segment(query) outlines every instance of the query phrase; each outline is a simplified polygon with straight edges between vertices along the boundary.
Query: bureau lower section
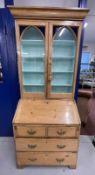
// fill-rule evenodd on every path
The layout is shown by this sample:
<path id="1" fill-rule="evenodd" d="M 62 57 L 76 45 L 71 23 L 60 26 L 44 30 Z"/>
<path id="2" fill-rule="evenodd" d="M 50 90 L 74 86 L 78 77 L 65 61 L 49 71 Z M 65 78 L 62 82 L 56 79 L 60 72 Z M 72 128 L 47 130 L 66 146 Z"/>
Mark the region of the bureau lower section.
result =
<path id="1" fill-rule="evenodd" d="M 51 165 L 55 166 L 53 165 L 58 166 L 56 165 L 60 166 L 62 165 L 66 166 L 70 166 L 71 168 L 75 168 L 76 164 L 77 154 L 72 152 L 18 152 L 16 153 L 17 155 L 17 164 L 19 167 L 27 165 L 46 165 L 48 166 L 50 165 L 53 166 Z"/>
<path id="2" fill-rule="evenodd" d="M 75 168 L 77 163 L 77 154 L 79 142 L 79 133 L 80 129 L 79 125 L 68 127 L 60 125 L 55 125 L 57 126 L 51 125 L 52 126 L 44 125 L 14 125 L 14 131 L 15 139 L 16 151 L 17 165 L 19 168 L 22 167 L 30 165 L 52 166 L 56 165 L 54 166 L 68 166 L 71 168 Z"/>
<path id="3" fill-rule="evenodd" d="M 76 105 L 73 101 L 53 100 L 33 100 L 21 100 L 18 105 L 15 116 L 13 122 L 14 137 L 15 141 L 16 149 L 16 156 L 17 164 L 18 168 L 30 165 L 52 166 L 58 166 L 56 165 L 63 166 L 68 166 L 71 168 L 75 168 L 77 164 L 77 157 L 79 141 L 80 129 L 80 122 L 78 112 L 76 106 Z"/>

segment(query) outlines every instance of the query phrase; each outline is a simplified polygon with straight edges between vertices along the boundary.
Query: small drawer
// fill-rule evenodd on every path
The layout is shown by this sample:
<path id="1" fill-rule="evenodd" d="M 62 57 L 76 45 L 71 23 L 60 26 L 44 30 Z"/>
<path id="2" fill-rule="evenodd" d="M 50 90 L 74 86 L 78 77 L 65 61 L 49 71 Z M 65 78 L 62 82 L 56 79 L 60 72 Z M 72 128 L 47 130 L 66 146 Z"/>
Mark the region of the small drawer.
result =
<path id="1" fill-rule="evenodd" d="M 76 164 L 76 159 L 77 155 L 76 153 L 60 152 L 34 152 L 36 153 L 32 152 L 17 152 L 17 163 L 19 166 L 30 165 L 60 165 L 71 166 L 75 166 Z"/>
<path id="2" fill-rule="evenodd" d="M 41 126 L 14 126 L 15 136 L 18 137 L 45 137 L 45 127 Z"/>
<path id="3" fill-rule="evenodd" d="M 63 138 L 68 137 L 76 137 L 77 135 L 77 127 L 72 127 L 58 126 L 54 127 L 56 126 L 51 126 L 53 127 L 49 127 L 48 130 L 48 137 L 65 137 Z"/>
<path id="4" fill-rule="evenodd" d="M 26 138 L 17 138 L 16 141 L 16 150 L 19 151 L 59 151 L 57 152 L 62 151 L 75 151 L 73 152 L 77 151 L 78 147 L 78 139 L 32 139 L 28 138 L 30 139 Z"/>

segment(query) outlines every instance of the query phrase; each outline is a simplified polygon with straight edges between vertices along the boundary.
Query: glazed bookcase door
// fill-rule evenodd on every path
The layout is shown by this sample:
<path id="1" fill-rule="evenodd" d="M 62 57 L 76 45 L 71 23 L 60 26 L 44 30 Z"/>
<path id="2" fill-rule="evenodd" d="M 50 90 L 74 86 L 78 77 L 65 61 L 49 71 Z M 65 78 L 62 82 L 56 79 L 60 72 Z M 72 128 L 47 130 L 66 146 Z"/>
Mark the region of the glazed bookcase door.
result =
<path id="1" fill-rule="evenodd" d="M 48 72 L 49 76 L 49 88 L 48 86 L 49 92 L 49 97 L 58 98 L 56 97 L 61 98 L 70 97 L 71 99 L 74 89 L 74 80 L 76 56 L 77 41 L 76 36 L 76 32 L 72 27 L 63 25 L 55 25 L 51 24 L 50 26 L 51 30 L 50 39 L 51 46 L 50 51 L 50 56 Z"/>
<path id="2" fill-rule="evenodd" d="M 20 39 L 19 44 L 20 42 L 20 58 L 19 62 L 20 66 L 19 67 L 20 81 L 21 89 L 21 93 L 23 97 L 40 97 L 44 98 L 46 94 L 46 66 L 47 62 L 46 41 L 46 24 L 42 24 L 41 26 L 41 23 L 37 24 L 31 22 L 29 25 L 23 24 L 24 25 L 19 25 Z"/>

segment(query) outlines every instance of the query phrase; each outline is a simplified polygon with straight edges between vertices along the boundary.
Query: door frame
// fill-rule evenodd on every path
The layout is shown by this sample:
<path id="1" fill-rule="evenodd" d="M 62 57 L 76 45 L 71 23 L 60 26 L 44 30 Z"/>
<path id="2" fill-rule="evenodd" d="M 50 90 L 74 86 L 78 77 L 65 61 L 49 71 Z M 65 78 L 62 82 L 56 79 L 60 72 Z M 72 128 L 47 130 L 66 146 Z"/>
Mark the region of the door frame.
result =
<path id="1" fill-rule="evenodd" d="M 17 54 L 18 66 L 19 80 L 20 84 L 20 88 L 21 98 L 39 98 L 43 99 L 43 98 L 45 99 L 47 95 L 47 68 L 48 52 L 48 22 L 41 20 L 43 21 L 39 20 L 29 20 L 25 19 L 21 20 L 22 19 L 17 19 L 15 22 L 16 38 Z M 45 28 L 45 92 L 41 93 L 24 92 L 23 89 L 22 74 L 22 70 L 21 55 L 20 39 L 21 36 L 20 35 L 19 27 L 22 26 L 29 26 L 27 25 L 32 26 L 44 26 Z"/>
<path id="2" fill-rule="evenodd" d="M 59 99 L 57 98 L 64 99 L 74 99 L 75 89 L 77 75 L 78 61 L 79 54 L 80 42 L 81 35 L 82 23 L 79 21 L 50 21 L 49 24 L 49 49 L 48 64 L 48 98 L 54 99 L 53 98 Z M 76 39 L 77 46 L 76 47 L 75 62 L 74 69 L 73 84 L 73 89 L 72 93 L 51 93 L 51 80 L 52 76 L 51 73 L 52 57 L 52 44 L 53 38 L 52 40 L 53 36 L 53 27 L 54 25 L 59 26 L 61 25 L 67 27 L 74 27 L 74 26 L 78 28 L 78 33 Z"/>

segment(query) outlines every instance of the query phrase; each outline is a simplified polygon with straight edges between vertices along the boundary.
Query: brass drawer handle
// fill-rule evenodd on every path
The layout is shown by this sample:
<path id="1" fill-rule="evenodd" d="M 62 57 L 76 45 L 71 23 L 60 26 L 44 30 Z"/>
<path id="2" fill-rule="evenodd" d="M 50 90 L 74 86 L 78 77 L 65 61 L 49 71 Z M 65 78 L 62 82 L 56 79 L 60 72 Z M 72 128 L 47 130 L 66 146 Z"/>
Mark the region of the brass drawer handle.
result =
<path id="1" fill-rule="evenodd" d="M 31 158 L 33 159 L 29 158 L 31 159 L 27 159 L 32 162 L 37 161 L 37 158 Z"/>
<path id="2" fill-rule="evenodd" d="M 30 135 L 32 135 L 36 134 L 36 131 L 31 130 L 29 131 L 28 129 L 27 133 Z"/>
<path id="3" fill-rule="evenodd" d="M 28 148 L 33 149 L 37 147 L 36 143 L 35 145 L 32 145 L 28 144 Z"/>
<path id="4" fill-rule="evenodd" d="M 57 145 L 57 148 L 62 149 L 66 147 L 66 145 Z"/>
<path id="5" fill-rule="evenodd" d="M 61 159 L 57 158 L 56 157 L 56 161 L 59 162 L 63 162 L 64 160 L 64 158 Z"/>
<path id="6" fill-rule="evenodd" d="M 66 133 L 66 131 L 65 131 L 59 130 L 61 131 L 57 131 L 57 134 L 60 135 L 65 135 Z"/>

